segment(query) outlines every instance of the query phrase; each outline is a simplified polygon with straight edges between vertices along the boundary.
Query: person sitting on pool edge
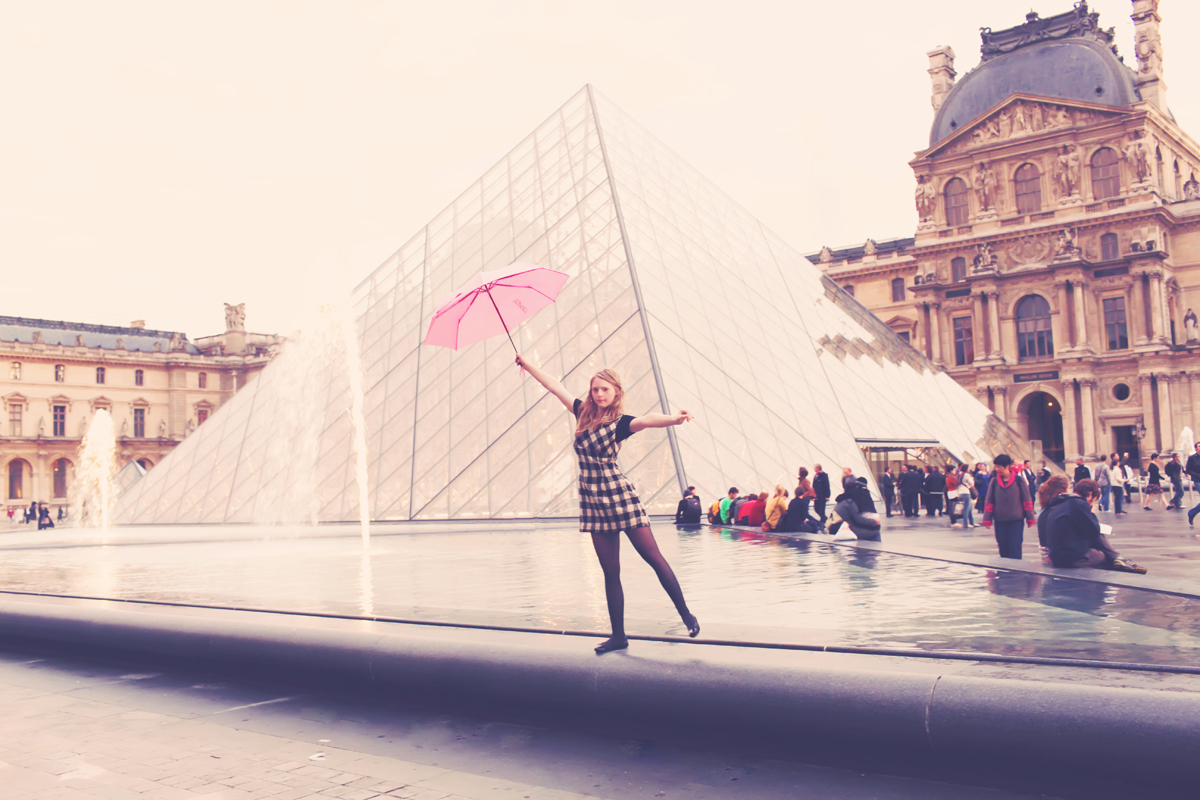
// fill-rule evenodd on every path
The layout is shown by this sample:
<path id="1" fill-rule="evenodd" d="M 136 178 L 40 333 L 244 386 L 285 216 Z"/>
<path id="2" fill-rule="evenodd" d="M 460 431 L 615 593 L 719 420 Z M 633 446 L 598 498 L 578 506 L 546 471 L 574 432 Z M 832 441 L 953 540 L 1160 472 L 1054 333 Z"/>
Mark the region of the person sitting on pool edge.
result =
<path id="1" fill-rule="evenodd" d="M 1091 509 L 1101 494 L 1099 485 L 1093 479 L 1081 479 L 1075 483 L 1075 492 L 1050 498 L 1046 510 L 1046 539 L 1051 563 L 1058 568 L 1088 567 L 1145 574 L 1147 570 L 1119 557 L 1118 553 L 1110 546 L 1101 532 L 1100 523 Z"/>

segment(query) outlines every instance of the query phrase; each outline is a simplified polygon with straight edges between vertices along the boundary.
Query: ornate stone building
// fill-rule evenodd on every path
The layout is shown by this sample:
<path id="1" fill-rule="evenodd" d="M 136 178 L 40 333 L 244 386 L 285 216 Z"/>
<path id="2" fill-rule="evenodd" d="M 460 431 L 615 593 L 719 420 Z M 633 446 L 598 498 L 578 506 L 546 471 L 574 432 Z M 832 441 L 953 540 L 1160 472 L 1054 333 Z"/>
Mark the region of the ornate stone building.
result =
<path id="1" fill-rule="evenodd" d="M 244 306 L 226 306 L 226 333 L 190 342 L 183 333 L 146 329 L 142 321 L 121 327 L 0 316 L 0 475 L 0 501 L 5 505 L 28 505 L 32 500 L 57 505 L 67 503 L 78 449 L 92 414 L 101 407 L 110 411 L 117 429 L 120 464 L 136 461 L 148 470 L 268 363 L 282 340 L 279 336 L 247 333 L 244 324 Z"/>
<path id="2" fill-rule="evenodd" d="M 1068 12 L 1044 19 L 1030 12 L 1025 23 L 1003 31 L 982 30 L 981 63 L 955 83 L 954 50 L 944 46 L 929 52 L 934 114 L 929 146 L 910 162 L 915 174 L 918 223 L 914 236 L 836 250 L 825 248 L 809 257 L 860 301 L 1057 462 L 1107 452 L 1172 451 L 1184 426 L 1200 431 L 1200 344 L 1193 308 L 1200 306 L 1200 146 L 1177 125 L 1166 101 L 1157 0 L 1133 0 L 1137 68 L 1125 65 L 1108 31 L 1082 1 Z"/>

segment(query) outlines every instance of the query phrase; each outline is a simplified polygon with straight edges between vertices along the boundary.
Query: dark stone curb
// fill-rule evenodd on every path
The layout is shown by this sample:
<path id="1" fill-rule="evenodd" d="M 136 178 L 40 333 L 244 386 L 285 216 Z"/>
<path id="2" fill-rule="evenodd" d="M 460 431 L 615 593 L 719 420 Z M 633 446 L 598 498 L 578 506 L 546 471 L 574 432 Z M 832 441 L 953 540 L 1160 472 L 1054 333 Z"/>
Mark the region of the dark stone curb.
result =
<path id="1" fill-rule="evenodd" d="M 1085 768 L 1184 776 L 1200 771 L 1194 755 L 1200 751 L 1200 693 L 1092 686 L 1076 682 L 975 677 L 959 674 L 963 666 L 890 658 L 634 642 L 630 650 L 597 658 L 587 638 L 289 616 L 266 613 L 188 609 L 103 601 L 0 597 L 0 646 L 111 658 L 144 666 L 204 667 L 255 679 L 309 684 L 376 697 L 463 698 L 519 709 L 539 707 L 582 717 L 621 718 L 686 730 L 717 731 L 746 742 L 810 741 L 847 747 L 881 747 L 928 756 L 1004 764 L 1019 758 L 1059 768 Z"/>

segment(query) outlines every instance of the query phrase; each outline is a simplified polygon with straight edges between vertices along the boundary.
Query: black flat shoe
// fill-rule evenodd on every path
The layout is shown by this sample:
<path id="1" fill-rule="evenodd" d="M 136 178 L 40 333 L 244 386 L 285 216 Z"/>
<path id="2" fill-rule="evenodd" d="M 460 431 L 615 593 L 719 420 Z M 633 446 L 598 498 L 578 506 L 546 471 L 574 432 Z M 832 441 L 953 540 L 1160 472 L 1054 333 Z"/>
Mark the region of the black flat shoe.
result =
<path id="1" fill-rule="evenodd" d="M 594 648 L 597 655 L 602 655 L 609 652 L 626 649 L 628 648 L 628 639 L 624 637 L 618 638 L 613 637 L 607 640 Z"/>
<path id="2" fill-rule="evenodd" d="M 696 638 L 700 631 L 700 626 L 696 617 L 692 614 L 690 622 L 685 623 L 687 626 L 689 638 Z"/>

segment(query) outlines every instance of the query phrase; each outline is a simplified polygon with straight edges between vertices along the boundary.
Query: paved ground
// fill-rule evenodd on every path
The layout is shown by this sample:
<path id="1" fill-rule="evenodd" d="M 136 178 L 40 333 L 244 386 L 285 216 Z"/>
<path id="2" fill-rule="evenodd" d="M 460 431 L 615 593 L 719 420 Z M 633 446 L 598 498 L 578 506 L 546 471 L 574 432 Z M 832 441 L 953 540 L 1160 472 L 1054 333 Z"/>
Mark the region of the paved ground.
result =
<path id="1" fill-rule="evenodd" d="M 407 710 L 382 702 L 371 705 L 180 675 L 134 674 L 117 667 L 60 659 L 38 659 L 11 653 L 0 654 L 0 793 L 4 800 L 51 800 L 144 798 L 230 800 L 301 800 L 409 798 L 416 800 L 567 800 L 578 797 L 631 798 L 876 798 L 880 800 L 1013 799 L 1034 795 L 923 780 L 814 767 L 760 757 L 737 758 L 645 740 L 610 738 L 551 727 L 506 723 Z"/>

